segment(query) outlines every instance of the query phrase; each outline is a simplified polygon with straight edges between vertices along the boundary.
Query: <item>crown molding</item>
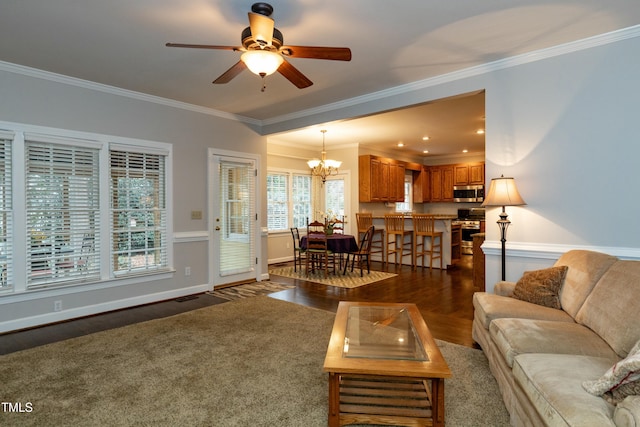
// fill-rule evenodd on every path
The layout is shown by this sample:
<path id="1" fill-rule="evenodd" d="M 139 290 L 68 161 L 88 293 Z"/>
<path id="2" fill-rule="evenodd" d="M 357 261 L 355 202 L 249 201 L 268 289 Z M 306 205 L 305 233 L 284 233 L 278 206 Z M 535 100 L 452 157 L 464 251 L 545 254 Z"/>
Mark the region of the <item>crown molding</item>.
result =
<path id="1" fill-rule="evenodd" d="M 156 96 L 138 92 L 103 84 L 50 72 L 7 62 L 0 61 L 0 71 L 4 71 L 16 74 L 45 80 L 96 91 L 162 105 L 166 106 L 195 112 L 241 122 L 260 127 L 262 121 L 239 115 L 233 114 L 210 108 L 204 107 Z"/>
<path id="2" fill-rule="evenodd" d="M 563 55 L 613 43 L 640 36 L 640 25 L 626 28 L 559 45 L 475 66 L 426 79 L 406 84 L 333 103 L 264 120 L 261 122 L 262 126 L 270 125 L 324 113 L 374 101 L 452 82 L 492 72 Z"/>

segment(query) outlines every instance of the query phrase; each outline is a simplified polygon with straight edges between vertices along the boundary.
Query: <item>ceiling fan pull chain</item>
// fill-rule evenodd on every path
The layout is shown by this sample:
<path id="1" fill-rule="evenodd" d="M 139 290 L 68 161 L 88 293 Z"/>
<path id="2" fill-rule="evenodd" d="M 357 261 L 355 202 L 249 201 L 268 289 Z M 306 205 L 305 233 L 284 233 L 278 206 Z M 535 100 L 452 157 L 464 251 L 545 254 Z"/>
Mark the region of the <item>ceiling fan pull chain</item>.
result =
<path id="1" fill-rule="evenodd" d="M 261 92 L 265 92 L 266 88 L 266 82 L 265 77 L 267 76 L 263 75 L 261 76 L 262 80 L 261 78 L 262 82 L 262 85 Z"/>

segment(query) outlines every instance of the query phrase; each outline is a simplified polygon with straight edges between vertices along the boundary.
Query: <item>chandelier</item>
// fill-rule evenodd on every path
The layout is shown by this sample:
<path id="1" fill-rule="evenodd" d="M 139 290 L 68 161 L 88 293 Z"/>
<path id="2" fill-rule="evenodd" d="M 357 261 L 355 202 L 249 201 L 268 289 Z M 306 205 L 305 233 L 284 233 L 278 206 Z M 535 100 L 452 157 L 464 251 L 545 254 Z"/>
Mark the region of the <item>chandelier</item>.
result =
<path id="1" fill-rule="evenodd" d="M 320 160 L 316 159 L 309 160 L 307 163 L 311 170 L 311 175 L 320 177 L 324 185 L 327 177 L 333 174 L 337 174 L 340 166 L 342 162 L 336 160 L 326 159 L 325 138 L 326 130 L 321 130 L 323 135 L 322 140 L 322 147 L 321 158 Z"/>

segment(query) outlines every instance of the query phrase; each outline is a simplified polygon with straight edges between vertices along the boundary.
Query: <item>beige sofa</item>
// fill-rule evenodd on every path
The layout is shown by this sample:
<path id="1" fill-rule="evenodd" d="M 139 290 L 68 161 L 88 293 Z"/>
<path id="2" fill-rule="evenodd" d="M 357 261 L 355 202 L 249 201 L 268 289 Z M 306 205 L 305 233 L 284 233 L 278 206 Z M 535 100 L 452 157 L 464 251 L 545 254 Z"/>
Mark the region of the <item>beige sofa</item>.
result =
<path id="1" fill-rule="evenodd" d="M 640 338 L 640 261 L 627 261 L 602 253 L 574 249 L 562 255 L 554 266 L 568 266 L 559 295 L 561 309 L 551 308 L 511 297 L 517 283 L 499 282 L 492 293 L 479 292 L 474 295 L 473 337 L 486 354 L 514 426 L 640 426 L 640 396 L 630 396 L 615 406 L 601 397 L 590 394 L 582 387 L 583 382 L 598 379 L 615 363 L 626 357 Z"/>

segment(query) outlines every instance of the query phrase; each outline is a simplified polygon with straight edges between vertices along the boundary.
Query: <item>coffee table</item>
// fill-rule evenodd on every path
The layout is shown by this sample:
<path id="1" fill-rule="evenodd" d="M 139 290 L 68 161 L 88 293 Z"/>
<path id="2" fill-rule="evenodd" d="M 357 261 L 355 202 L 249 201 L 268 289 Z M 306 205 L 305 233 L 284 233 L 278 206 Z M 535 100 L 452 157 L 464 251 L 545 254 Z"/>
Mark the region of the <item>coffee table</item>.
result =
<path id="1" fill-rule="evenodd" d="M 329 373 L 329 426 L 338 426 L 352 424 L 369 424 L 427 426 L 444 426 L 444 379 L 450 377 L 451 373 L 420 313 L 415 304 L 350 302 L 343 302 L 339 304 L 324 364 L 324 371 Z"/>

